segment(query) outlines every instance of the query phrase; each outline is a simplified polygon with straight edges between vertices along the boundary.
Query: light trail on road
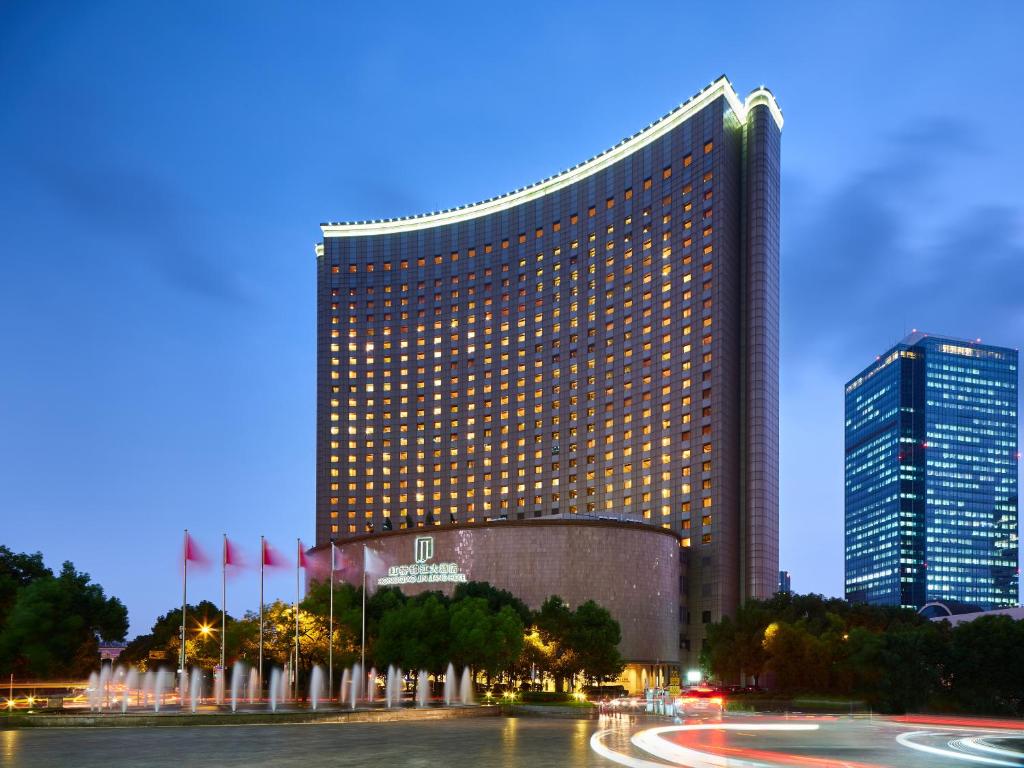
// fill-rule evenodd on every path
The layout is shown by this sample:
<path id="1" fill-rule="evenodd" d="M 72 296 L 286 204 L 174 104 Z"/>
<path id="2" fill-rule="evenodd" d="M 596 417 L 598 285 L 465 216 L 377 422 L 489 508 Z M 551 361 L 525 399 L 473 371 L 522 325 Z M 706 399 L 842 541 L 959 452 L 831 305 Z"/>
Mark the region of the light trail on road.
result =
<path id="1" fill-rule="evenodd" d="M 632 768 L 664 768 L 669 765 L 690 768 L 877 768 L 912 766 L 950 766 L 959 763 L 1002 768 L 1024 768 L 1024 753 L 998 742 L 1010 739 L 1024 740 L 1024 723 L 1017 722 L 1014 731 L 1008 727 L 1013 721 L 999 721 L 993 729 L 985 719 L 936 719 L 943 724 L 924 729 L 909 729 L 910 720 L 881 718 L 824 718 L 815 722 L 757 722 L 757 716 L 722 722 L 705 722 L 644 727 L 632 732 L 617 727 L 597 730 L 589 740 L 592 751 L 610 761 Z M 810 739 L 786 738 L 806 734 Z M 763 743 L 749 744 L 752 739 Z"/>
<path id="2" fill-rule="evenodd" d="M 944 758 L 987 765 L 1000 766 L 1011 768 L 1022 768 L 1024 764 L 1018 761 L 1011 762 L 1007 760 L 990 757 L 958 749 L 954 746 L 958 743 L 966 748 L 972 745 L 972 739 L 961 739 L 951 740 L 946 743 L 954 749 L 946 749 L 921 743 L 915 739 L 938 736 L 945 736 L 944 732 L 926 731 L 903 732 L 896 737 L 896 741 L 902 745 L 911 749 L 940 756 Z M 1018 753 L 1014 753 L 1018 756 L 1024 757 Z"/>
<path id="3" fill-rule="evenodd" d="M 754 766 L 758 768 L 767 764 L 756 761 L 732 758 L 675 744 L 663 738 L 663 734 L 703 731 L 776 731 L 813 731 L 821 727 L 815 723 L 703 723 L 701 724 L 677 725 L 646 729 L 633 735 L 630 742 L 645 752 L 667 762 L 700 768 L 729 768 L 733 766 Z M 664 763 L 653 762 L 614 751 L 603 744 L 602 739 L 611 730 L 603 730 L 595 733 L 591 738 L 591 746 L 594 751 L 615 762 L 635 768 L 663 767 Z"/>

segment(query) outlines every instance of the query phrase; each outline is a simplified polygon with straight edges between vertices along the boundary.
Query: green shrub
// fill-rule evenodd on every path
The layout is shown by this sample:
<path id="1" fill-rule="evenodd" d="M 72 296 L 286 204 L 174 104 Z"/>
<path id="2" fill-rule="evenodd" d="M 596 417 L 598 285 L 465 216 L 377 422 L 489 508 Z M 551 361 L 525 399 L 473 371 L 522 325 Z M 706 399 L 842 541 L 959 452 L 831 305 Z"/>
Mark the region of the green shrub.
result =
<path id="1" fill-rule="evenodd" d="M 543 691 L 523 691 L 516 696 L 522 703 L 555 703 L 568 702 L 572 699 L 571 694 L 565 692 Z"/>

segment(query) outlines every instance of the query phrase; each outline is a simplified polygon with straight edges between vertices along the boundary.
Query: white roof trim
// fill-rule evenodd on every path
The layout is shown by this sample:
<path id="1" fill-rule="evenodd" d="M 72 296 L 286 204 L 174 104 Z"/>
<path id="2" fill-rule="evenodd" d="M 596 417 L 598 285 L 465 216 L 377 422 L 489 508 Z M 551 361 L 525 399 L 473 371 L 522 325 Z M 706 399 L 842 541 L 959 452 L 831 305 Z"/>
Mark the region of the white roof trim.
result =
<path id="1" fill-rule="evenodd" d="M 412 231 L 452 224 L 502 211 L 560 190 L 608 167 L 656 140 L 698 112 L 720 96 L 724 96 L 740 121 L 744 123 L 748 111 L 758 105 L 766 105 L 780 130 L 784 124 L 782 114 L 773 95 L 764 87 L 757 88 L 742 102 L 727 77 L 723 76 L 666 115 L 602 153 L 565 171 L 509 193 L 480 202 L 435 212 L 400 218 L 353 222 L 335 222 L 322 224 L 321 228 L 324 238 L 378 235 Z"/>

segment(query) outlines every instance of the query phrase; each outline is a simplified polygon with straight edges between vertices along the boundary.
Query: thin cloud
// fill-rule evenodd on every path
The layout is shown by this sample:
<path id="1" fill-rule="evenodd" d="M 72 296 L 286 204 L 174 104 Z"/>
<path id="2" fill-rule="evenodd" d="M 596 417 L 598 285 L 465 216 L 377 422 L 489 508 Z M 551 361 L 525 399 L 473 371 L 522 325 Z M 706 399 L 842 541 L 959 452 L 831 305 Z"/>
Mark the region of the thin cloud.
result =
<path id="1" fill-rule="evenodd" d="M 78 158 L 58 155 L 42 159 L 26 159 L 22 170 L 32 175 L 54 199 L 55 219 L 76 223 L 65 231 L 84 233 L 84 238 L 100 245 L 96 258 L 121 261 L 126 258 L 149 269 L 158 279 L 175 290 L 228 305 L 248 305 L 255 299 L 240 273 L 231 269 L 231 260 L 222 253 L 212 251 L 222 243 L 210 243 L 207 233 L 216 229 L 187 197 L 179 193 L 173 186 L 141 167 L 131 167 L 108 152 L 94 152 L 87 164 Z"/>
<path id="2" fill-rule="evenodd" d="M 791 365 L 818 364 L 823 360 L 850 375 L 912 328 L 957 336 L 982 337 L 994 343 L 1016 346 L 1024 328 L 1024 246 L 1019 233 L 1020 211 L 1006 206 L 963 202 L 970 190 L 950 179 L 946 166 L 983 151 L 970 131 L 962 124 L 940 120 L 916 124 L 912 129 L 895 134 L 875 164 L 818 199 L 801 190 L 798 199 L 790 202 L 783 248 L 783 316 L 784 354 Z"/>

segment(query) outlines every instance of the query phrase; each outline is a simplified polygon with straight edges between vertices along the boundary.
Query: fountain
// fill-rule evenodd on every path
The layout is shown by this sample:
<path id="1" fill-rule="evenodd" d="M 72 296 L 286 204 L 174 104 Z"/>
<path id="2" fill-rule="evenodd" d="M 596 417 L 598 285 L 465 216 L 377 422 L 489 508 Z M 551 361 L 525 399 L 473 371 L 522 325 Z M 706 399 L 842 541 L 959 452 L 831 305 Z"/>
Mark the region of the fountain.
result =
<path id="1" fill-rule="evenodd" d="M 249 671 L 248 694 L 248 704 L 254 704 L 262 696 L 261 683 L 258 670 L 254 667 Z"/>
<path id="2" fill-rule="evenodd" d="M 243 662 L 238 661 L 233 665 L 231 680 L 231 709 L 234 713 L 237 709 L 237 704 L 240 697 L 242 682 L 245 677 L 245 666 Z"/>
<path id="3" fill-rule="evenodd" d="M 323 670 L 319 665 L 315 665 L 312 670 L 310 678 L 309 695 L 310 706 L 314 710 L 318 709 L 318 704 L 323 696 Z"/>
<path id="4" fill-rule="evenodd" d="M 87 689 L 87 698 L 90 711 L 98 710 L 100 698 L 99 687 L 99 674 L 94 671 L 89 674 Z"/>
<path id="5" fill-rule="evenodd" d="M 350 692 L 351 685 L 350 676 L 350 671 L 347 667 L 343 672 L 341 685 L 339 693 L 339 705 L 343 706 L 347 700 L 347 697 Z"/>
<path id="6" fill-rule="evenodd" d="M 148 706 L 153 684 L 153 674 L 151 670 L 147 670 L 142 676 L 141 687 L 140 687 L 138 703 L 142 706 Z"/>
<path id="7" fill-rule="evenodd" d="M 376 685 L 377 673 L 375 668 L 371 667 L 367 680 L 366 698 L 369 704 L 373 704 L 377 690 L 376 689 Z"/>
<path id="8" fill-rule="evenodd" d="M 357 705 L 357 701 L 361 693 L 360 688 L 362 671 L 360 665 L 357 663 L 353 665 L 351 676 L 351 708 L 355 709 Z"/>
<path id="9" fill-rule="evenodd" d="M 272 712 L 276 712 L 278 703 L 281 697 L 282 681 L 282 676 L 280 668 L 274 667 L 271 672 L 269 689 L 268 694 L 269 705 Z"/>
<path id="10" fill-rule="evenodd" d="M 98 707 L 108 708 L 110 703 L 109 699 L 110 695 L 110 684 L 112 671 L 110 665 L 105 665 L 100 668 L 98 683 L 99 687 L 99 694 Z"/>
<path id="11" fill-rule="evenodd" d="M 155 677 L 153 690 L 154 694 L 154 711 L 159 712 L 162 701 L 163 693 L 166 687 L 166 680 L 167 672 L 164 667 L 160 667 L 157 671 Z"/>
<path id="12" fill-rule="evenodd" d="M 139 678 L 138 671 L 133 667 L 126 672 L 124 679 L 122 699 L 122 713 L 126 713 L 129 702 L 130 691 L 135 690 L 137 691 L 139 686 Z"/>
<path id="13" fill-rule="evenodd" d="M 474 705 L 473 684 L 473 679 L 469 668 L 467 665 L 463 672 L 460 689 L 460 700 L 463 705 Z"/>
<path id="14" fill-rule="evenodd" d="M 196 712 L 202 698 L 202 689 L 203 685 L 202 672 L 198 667 L 192 667 L 189 684 L 190 708 L 192 713 Z"/>
<path id="15" fill-rule="evenodd" d="M 389 665 L 386 673 L 385 686 L 385 693 L 384 697 L 385 703 L 385 707 L 391 708 L 395 702 L 396 670 L 394 665 Z"/>
<path id="16" fill-rule="evenodd" d="M 108 708 L 119 701 L 117 693 L 118 690 L 124 691 L 123 680 L 125 672 L 122 666 L 111 667 L 110 680 L 108 684 L 108 692 L 112 694 L 107 703 Z"/>
<path id="17" fill-rule="evenodd" d="M 216 705 L 221 706 L 225 703 L 225 677 L 226 671 L 224 667 L 219 667 L 214 670 L 214 697 Z"/>
<path id="18" fill-rule="evenodd" d="M 128 694 L 128 690 L 125 684 L 127 671 L 125 668 L 119 665 L 113 671 L 113 679 L 121 693 L 122 704 Z"/>
<path id="19" fill-rule="evenodd" d="M 451 706 L 454 700 L 455 694 L 455 670 L 453 664 L 449 663 L 446 669 L 444 687 L 444 706 Z"/>
<path id="20" fill-rule="evenodd" d="M 418 707 L 425 707 L 428 705 L 429 691 L 429 682 L 428 673 L 424 670 L 420 670 L 417 677 L 416 700 Z"/>

